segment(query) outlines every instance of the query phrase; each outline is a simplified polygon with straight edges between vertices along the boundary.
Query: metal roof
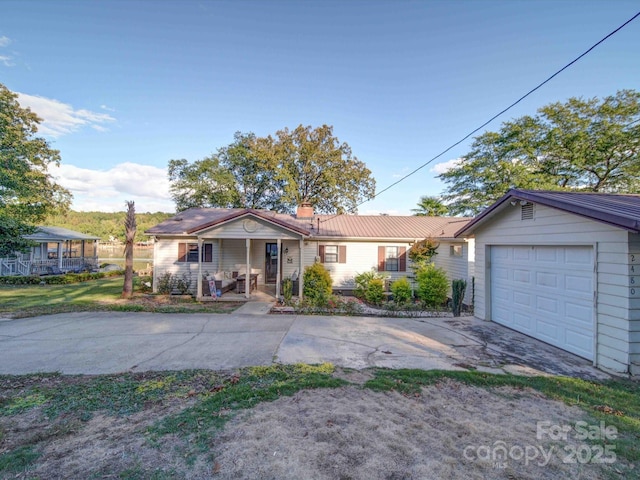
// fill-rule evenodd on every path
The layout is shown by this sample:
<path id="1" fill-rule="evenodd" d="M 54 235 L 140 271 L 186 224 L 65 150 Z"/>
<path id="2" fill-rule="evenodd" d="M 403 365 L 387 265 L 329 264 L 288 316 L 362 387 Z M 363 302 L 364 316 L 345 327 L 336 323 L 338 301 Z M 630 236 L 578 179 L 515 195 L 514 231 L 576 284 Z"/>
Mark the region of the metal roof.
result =
<path id="1" fill-rule="evenodd" d="M 240 209 L 195 208 L 185 211 L 149 229 L 145 233 L 152 235 L 190 235 L 217 225 L 246 216 L 253 216 L 294 231 L 310 238 L 393 239 L 420 239 L 430 237 L 453 238 L 455 232 L 470 219 L 466 218 L 452 217 L 396 216 L 379 215 L 375 216 L 345 215 L 316 215 L 312 218 L 298 218 L 294 215 L 277 213 L 263 210 Z"/>
<path id="2" fill-rule="evenodd" d="M 89 235 L 79 232 L 60 227 L 39 226 L 35 233 L 30 235 L 26 235 L 25 238 L 36 241 L 51 241 L 55 242 L 69 240 L 98 240 L 99 237 Z"/>
<path id="3" fill-rule="evenodd" d="M 456 232 L 455 237 L 469 235 L 488 220 L 496 213 L 502 210 L 510 200 L 522 200 L 546 206 L 604 223 L 633 232 L 640 233 L 640 195 L 630 194 L 615 194 L 584 192 L 550 191 L 520 190 L 512 189 L 496 202 L 481 213 L 465 226 Z"/>

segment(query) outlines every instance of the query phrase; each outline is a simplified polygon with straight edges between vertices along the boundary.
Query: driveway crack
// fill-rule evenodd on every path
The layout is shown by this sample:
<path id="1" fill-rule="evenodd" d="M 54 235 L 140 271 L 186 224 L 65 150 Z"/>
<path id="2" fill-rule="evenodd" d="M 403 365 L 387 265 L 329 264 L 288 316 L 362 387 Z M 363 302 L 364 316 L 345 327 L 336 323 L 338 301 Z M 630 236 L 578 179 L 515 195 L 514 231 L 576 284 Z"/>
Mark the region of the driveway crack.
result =
<path id="1" fill-rule="evenodd" d="M 185 345 L 201 335 L 212 319 L 210 317 L 202 326 L 198 332 L 193 335 L 193 336 L 182 342 L 171 346 L 166 348 L 155 355 L 131 367 L 130 366 L 130 370 L 137 369 L 141 365 L 150 362 L 155 359 L 159 357 L 169 351 L 174 349 Z"/>

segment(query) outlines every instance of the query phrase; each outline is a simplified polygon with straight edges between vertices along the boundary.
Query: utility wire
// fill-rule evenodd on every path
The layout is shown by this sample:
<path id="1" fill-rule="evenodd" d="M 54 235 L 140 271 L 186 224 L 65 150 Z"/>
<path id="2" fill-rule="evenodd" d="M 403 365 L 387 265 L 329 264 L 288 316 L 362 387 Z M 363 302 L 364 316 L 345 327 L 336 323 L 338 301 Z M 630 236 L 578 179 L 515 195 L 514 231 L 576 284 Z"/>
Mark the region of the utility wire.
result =
<path id="1" fill-rule="evenodd" d="M 475 129 L 453 144 L 415 169 L 396 181 L 375 194 L 370 198 L 363 201 L 349 211 L 353 211 L 364 204 L 376 198 L 383 193 L 389 190 L 413 175 L 464 141 L 483 128 L 508 111 L 554 78 L 577 62 L 601 44 L 619 31 L 640 16 L 640 11 L 632 17 L 593 45 L 577 57 L 530 90 L 515 101 Z M 322 221 L 323 223 L 332 219 L 339 215 L 339 213 Z"/>

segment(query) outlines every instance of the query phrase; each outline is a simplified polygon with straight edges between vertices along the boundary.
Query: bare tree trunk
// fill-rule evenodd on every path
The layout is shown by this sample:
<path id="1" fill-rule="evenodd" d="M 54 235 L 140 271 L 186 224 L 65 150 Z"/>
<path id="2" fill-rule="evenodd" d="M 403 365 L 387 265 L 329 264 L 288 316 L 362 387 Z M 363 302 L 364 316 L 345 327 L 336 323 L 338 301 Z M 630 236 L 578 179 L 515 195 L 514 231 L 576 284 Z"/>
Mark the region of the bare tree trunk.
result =
<path id="1" fill-rule="evenodd" d="M 133 249 L 136 232 L 136 227 L 135 206 L 133 201 L 126 201 L 127 211 L 125 222 L 125 235 L 126 239 L 125 248 L 125 274 L 122 294 L 122 298 L 131 298 L 133 295 Z"/>

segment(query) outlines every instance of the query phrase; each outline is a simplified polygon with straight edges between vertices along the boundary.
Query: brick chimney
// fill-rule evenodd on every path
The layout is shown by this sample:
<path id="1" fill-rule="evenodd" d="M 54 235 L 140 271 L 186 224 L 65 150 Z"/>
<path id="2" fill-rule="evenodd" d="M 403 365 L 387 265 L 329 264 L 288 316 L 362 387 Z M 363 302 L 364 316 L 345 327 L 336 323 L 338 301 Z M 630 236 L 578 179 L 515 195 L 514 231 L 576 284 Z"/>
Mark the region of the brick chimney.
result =
<path id="1" fill-rule="evenodd" d="M 314 215 L 314 211 L 313 207 L 310 203 L 306 202 L 303 202 L 302 204 L 297 207 L 296 218 L 299 219 L 312 219 Z"/>

